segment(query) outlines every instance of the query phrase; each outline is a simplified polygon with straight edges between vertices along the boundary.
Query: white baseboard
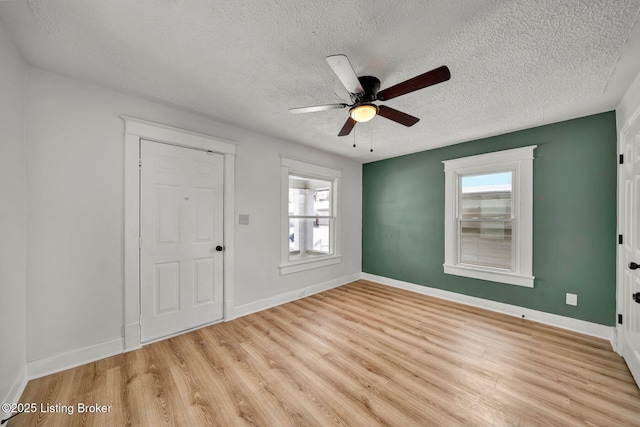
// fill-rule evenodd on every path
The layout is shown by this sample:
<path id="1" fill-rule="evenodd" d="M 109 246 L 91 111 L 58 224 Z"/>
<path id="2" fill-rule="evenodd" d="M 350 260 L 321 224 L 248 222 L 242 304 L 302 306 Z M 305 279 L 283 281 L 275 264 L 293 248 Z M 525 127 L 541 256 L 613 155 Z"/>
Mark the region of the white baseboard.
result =
<path id="1" fill-rule="evenodd" d="M 234 299 L 226 299 L 224 303 L 224 320 L 226 321 L 231 320 L 235 318 L 235 303 Z"/>
<path id="2" fill-rule="evenodd" d="M 26 374 L 26 366 L 23 366 L 18 373 L 12 386 L 7 395 L 0 403 L 20 403 L 20 398 L 26 387 L 28 381 Z M 0 420 L 4 420 L 10 417 L 12 414 L 0 409 Z"/>
<path id="3" fill-rule="evenodd" d="M 612 327 L 611 338 L 610 340 L 613 350 L 621 356 L 622 356 L 622 350 L 619 348 L 618 343 L 618 331 L 617 327 Z M 640 385 L 640 382 L 637 383 Z"/>
<path id="4" fill-rule="evenodd" d="M 125 325 L 127 341 L 122 338 L 75 350 L 27 363 L 26 372 L 26 379 L 30 380 L 68 369 L 128 351 L 140 348 L 140 332 L 138 323 Z M 356 273 L 351 275 L 318 284 L 305 288 L 283 293 L 266 299 L 231 308 L 231 313 L 234 317 L 239 317 L 266 309 L 310 295 L 343 285 L 359 279 L 362 274 Z"/>
<path id="5" fill-rule="evenodd" d="M 415 292 L 476 307 L 517 317 L 523 317 L 530 320 L 608 340 L 615 346 L 614 339 L 615 328 L 581 320 L 535 310 L 513 305 L 480 298 L 429 287 L 366 273 L 362 273 L 361 278 L 367 280 L 385 285 Z"/>
<path id="6" fill-rule="evenodd" d="M 270 308 L 317 293 L 341 286 L 359 279 L 369 280 L 377 283 L 497 312 L 517 317 L 524 317 L 530 320 L 609 340 L 617 352 L 617 336 L 615 328 L 594 323 L 475 297 L 365 273 L 357 273 L 322 283 L 276 295 L 268 298 L 238 306 L 233 308 L 234 318 L 240 317 Z M 16 380 L 4 402 L 17 402 L 26 387 L 27 381 L 122 353 L 125 348 L 123 338 L 118 338 L 106 342 L 83 348 L 27 363 L 26 367 L 17 375 Z M 138 325 L 126 325 L 131 328 L 131 334 Z M 7 414 L 2 414 L 2 419 L 7 418 Z"/>
<path id="7" fill-rule="evenodd" d="M 118 338 L 113 340 L 83 348 L 74 350 L 39 360 L 28 362 L 26 372 L 29 380 L 41 377 L 75 367 L 118 354 L 123 353 L 123 338 Z"/>
<path id="8" fill-rule="evenodd" d="M 139 322 L 136 322 L 125 325 L 124 330 L 125 331 L 124 336 L 123 342 L 124 346 L 123 348 L 124 352 L 131 351 L 142 347 L 141 342 L 141 331 Z"/>
<path id="9" fill-rule="evenodd" d="M 304 288 L 291 291 L 280 294 L 267 298 L 235 307 L 234 313 L 236 318 L 261 311 L 270 308 L 308 296 L 317 293 L 331 289 L 360 279 L 361 273 L 357 273 L 336 279 Z"/>

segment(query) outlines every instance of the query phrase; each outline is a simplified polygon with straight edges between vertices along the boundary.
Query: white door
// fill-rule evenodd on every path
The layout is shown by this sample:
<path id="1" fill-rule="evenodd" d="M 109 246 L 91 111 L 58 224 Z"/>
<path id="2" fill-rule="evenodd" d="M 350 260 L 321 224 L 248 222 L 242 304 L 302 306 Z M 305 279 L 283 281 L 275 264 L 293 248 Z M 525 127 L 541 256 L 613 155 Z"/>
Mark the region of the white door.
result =
<path id="1" fill-rule="evenodd" d="M 140 209 L 140 268 L 141 340 L 146 342 L 219 320 L 223 318 L 223 155 L 142 140 L 141 144 Z"/>
<path id="2" fill-rule="evenodd" d="M 634 265 L 640 264 L 640 118 L 636 118 L 630 125 L 623 130 L 620 141 L 623 163 L 619 169 L 619 231 L 622 235 L 622 245 L 619 245 L 618 262 L 618 305 L 623 317 L 623 324 L 618 328 L 619 334 L 619 348 L 636 381 L 640 386 L 640 269 Z"/>

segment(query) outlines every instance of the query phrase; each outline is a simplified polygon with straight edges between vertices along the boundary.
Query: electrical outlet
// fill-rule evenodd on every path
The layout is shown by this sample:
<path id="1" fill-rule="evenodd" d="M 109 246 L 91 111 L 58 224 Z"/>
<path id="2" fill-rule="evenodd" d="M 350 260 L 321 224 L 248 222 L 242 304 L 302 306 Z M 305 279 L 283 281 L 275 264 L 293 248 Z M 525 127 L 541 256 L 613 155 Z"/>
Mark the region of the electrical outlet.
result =
<path id="1" fill-rule="evenodd" d="M 250 218 L 248 214 L 239 214 L 239 224 L 242 225 L 249 225 Z"/>
<path id="2" fill-rule="evenodd" d="M 566 304 L 568 305 L 577 306 L 577 298 L 578 298 L 577 294 L 567 293 L 566 294 Z"/>

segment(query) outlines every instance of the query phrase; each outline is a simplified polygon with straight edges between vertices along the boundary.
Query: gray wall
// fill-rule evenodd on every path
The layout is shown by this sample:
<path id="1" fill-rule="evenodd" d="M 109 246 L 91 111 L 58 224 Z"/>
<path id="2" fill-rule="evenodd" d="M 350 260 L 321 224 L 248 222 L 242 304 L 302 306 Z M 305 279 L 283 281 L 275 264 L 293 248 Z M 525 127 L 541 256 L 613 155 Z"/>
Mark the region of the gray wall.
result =
<path id="1" fill-rule="evenodd" d="M 26 274 L 26 171 L 24 151 L 24 96 L 23 92 L 26 66 L 0 25 L 0 268 L 0 366 L 0 403 L 17 398 L 8 394 L 20 388 L 25 374 L 26 323 L 25 304 Z"/>

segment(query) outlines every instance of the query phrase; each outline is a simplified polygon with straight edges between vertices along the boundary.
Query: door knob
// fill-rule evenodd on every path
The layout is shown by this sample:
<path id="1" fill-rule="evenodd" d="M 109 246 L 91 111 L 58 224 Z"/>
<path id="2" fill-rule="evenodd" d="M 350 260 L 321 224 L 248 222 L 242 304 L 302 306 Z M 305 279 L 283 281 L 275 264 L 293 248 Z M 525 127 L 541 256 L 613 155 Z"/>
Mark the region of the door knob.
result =
<path id="1" fill-rule="evenodd" d="M 628 266 L 630 270 L 635 270 L 640 268 L 640 264 L 638 264 L 634 262 L 630 262 Z"/>
<path id="2" fill-rule="evenodd" d="M 223 251 L 224 247 L 219 245 L 215 247 L 216 251 L 221 252 L 219 251 Z"/>
<path id="3" fill-rule="evenodd" d="M 635 293 L 632 295 L 632 299 L 637 303 L 640 303 L 640 291 L 639 293 Z"/>

